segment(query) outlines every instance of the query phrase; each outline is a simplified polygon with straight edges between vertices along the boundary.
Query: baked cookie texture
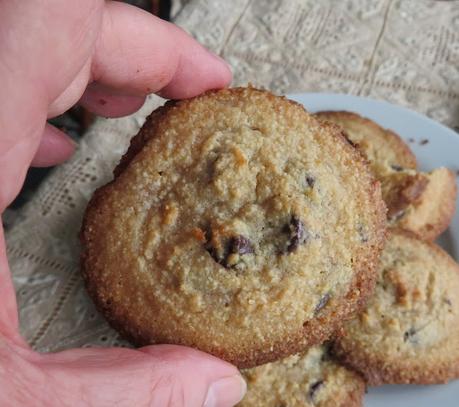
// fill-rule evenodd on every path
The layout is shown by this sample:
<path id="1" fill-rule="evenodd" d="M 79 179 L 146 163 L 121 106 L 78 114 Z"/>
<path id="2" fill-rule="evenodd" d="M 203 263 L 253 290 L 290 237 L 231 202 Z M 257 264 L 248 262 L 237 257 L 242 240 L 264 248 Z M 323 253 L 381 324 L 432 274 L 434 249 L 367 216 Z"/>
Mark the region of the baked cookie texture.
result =
<path id="1" fill-rule="evenodd" d="M 451 170 L 444 168 L 436 169 L 429 173 L 416 171 L 416 158 L 409 148 L 399 136 L 393 132 L 383 128 L 371 120 L 351 112 L 341 111 L 328 111 L 315 114 L 319 119 L 331 122 L 341 126 L 344 134 L 359 150 L 367 158 L 376 178 L 381 181 L 383 199 L 388 209 L 388 220 L 391 226 L 402 228 L 414 232 L 424 240 L 433 241 L 448 227 L 454 215 L 455 209 L 457 190 L 455 175 Z"/>
<path id="2" fill-rule="evenodd" d="M 418 172 L 412 170 L 388 171 L 381 181 L 383 198 L 388 208 L 388 221 L 390 225 L 405 229 L 415 233 L 424 240 L 433 241 L 447 229 L 454 215 L 456 207 L 457 186 L 455 174 L 449 169 L 442 167 L 428 173 Z"/>
<path id="3" fill-rule="evenodd" d="M 397 168 L 416 169 L 416 158 L 412 151 L 398 135 L 390 130 L 383 128 L 373 121 L 369 119 L 352 112 L 344 111 L 323 111 L 315 114 L 316 117 L 322 120 L 337 124 L 343 129 L 344 134 L 364 155 L 368 160 L 373 171 L 376 176 L 381 172 L 385 173 L 387 167 Z"/>
<path id="4" fill-rule="evenodd" d="M 363 304 L 374 287 L 377 260 L 385 237 L 385 210 L 378 181 L 374 180 L 363 158 L 345 140 L 336 126 L 319 122 L 296 103 L 253 88 L 238 88 L 210 92 L 192 99 L 168 103 L 150 116 L 117 168 L 112 182 L 96 191 L 88 206 L 81 231 L 83 276 L 90 295 L 111 324 L 135 344 L 170 343 L 192 346 L 222 358 L 240 367 L 251 367 L 299 352 L 330 337 L 335 330 Z"/>
<path id="5" fill-rule="evenodd" d="M 336 339 L 333 349 L 335 356 L 346 365 L 361 372 L 370 385 L 379 385 L 385 383 L 403 383 L 430 384 L 446 382 L 459 376 L 459 267 L 449 255 L 433 243 L 423 241 L 407 231 L 393 230 L 390 235 L 382 254 L 374 296 L 370 299 L 366 311 L 345 325 L 344 329 L 345 335 Z"/>
<path id="6" fill-rule="evenodd" d="M 246 396 L 238 407 L 277 407 L 281 406 L 288 407 L 353 407 L 362 406 L 362 401 L 365 390 L 365 384 L 362 377 L 340 365 L 329 357 L 326 346 L 314 346 L 304 353 L 291 356 L 285 359 L 246 370 L 242 372 L 246 380 L 248 388 Z"/>

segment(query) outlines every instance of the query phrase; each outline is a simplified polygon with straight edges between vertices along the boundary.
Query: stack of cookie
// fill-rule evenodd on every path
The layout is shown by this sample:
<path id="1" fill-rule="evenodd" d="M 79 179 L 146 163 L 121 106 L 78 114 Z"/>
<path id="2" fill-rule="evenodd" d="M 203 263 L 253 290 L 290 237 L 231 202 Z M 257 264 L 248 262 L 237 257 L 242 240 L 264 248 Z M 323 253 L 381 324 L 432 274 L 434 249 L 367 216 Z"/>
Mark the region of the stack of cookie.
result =
<path id="1" fill-rule="evenodd" d="M 345 326 L 344 335 L 337 338 L 333 346 L 334 354 L 346 364 L 362 374 L 370 385 L 379 385 L 385 383 L 413 383 L 422 384 L 443 383 L 459 376 L 459 267 L 453 259 L 433 242 L 448 226 L 454 214 L 456 201 L 456 185 L 454 173 L 446 168 L 440 168 L 428 173 L 416 171 L 416 158 L 400 137 L 369 120 L 348 112 L 323 112 L 316 115 L 322 119 L 338 124 L 349 139 L 366 156 L 375 175 L 381 181 L 383 198 L 388 208 L 389 235 L 380 261 L 376 289 L 365 310 Z"/>
<path id="2" fill-rule="evenodd" d="M 388 235 L 377 272 L 376 288 L 364 310 L 351 320 L 327 347 L 313 348 L 301 356 L 292 356 L 282 361 L 251 369 L 245 372 L 249 385 L 249 394 L 240 405 L 248 407 L 260 405 L 307 406 L 361 406 L 364 383 L 373 386 L 384 384 L 431 384 L 444 383 L 459 376 L 459 267 L 449 255 L 432 242 L 447 228 L 454 214 L 456 199 L 456 183 L 454 174 L 449 169 L 439 168 L 427 174 L 416 170 L 416 157 L 399 136 L 368 119 L 351 112 L 317 112 L 318 119 L 339 125 L 346 139 L 367 159 L 374 176 L 381 182 L 383 198 L 387 206 Z"/>
<path id="3" fill-rule="evenodd" d="M 360 406 L 366 383 L 443 381 L 456 376 L 459 358 L 458 341 L 452 326 L 459 326 L 459 304 L 454 293 L 459 293 L 459 274 L 453 261 L 440 249 L 419 239 L 432 240 L 447 227 L 454 211 L 455 183 L 448 170 L 440 169 L 428 174 L 417 171 L 415 157 L 397 136 L 358 116 L 330 113 L 314 116 L 292 101 L 249 87 L 210 92 L 190 100 L 172 101 L 151 114 L 116 169 L 112 182 L 96 191 L 87 208 L 81 233 L 83 274 L 89 294 L 110 323 L 134 344 L 171 343 L 195 347 L 240 366 L 248 380 L 248 394 L 241 406 Z M 383 253 L 387 223 L 412 231 L 392 231 Z M 420 362 L 419 352 L 425 354 L 424 365 Z M 402 357 L 406 365 L 392 363 Z M 341 121 L 341 127 L 329 121 Z"/>

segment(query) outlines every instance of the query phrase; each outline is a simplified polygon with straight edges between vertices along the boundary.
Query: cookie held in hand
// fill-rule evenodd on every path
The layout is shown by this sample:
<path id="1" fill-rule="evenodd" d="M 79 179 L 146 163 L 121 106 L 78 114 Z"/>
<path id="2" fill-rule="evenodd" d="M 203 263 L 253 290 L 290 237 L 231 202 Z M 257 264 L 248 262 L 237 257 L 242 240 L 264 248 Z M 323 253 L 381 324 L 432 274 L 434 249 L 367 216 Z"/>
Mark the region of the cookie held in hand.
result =
<path id="1" fill-rule="evenodd" d="M 191 346 L 215 355 L 241 367 L 250 367 L 293 354 L 328 338 L 365 300 L 373 288 L 376 263 L 385 235 L 385 211 L 380 189 L 360 154 L 344 139 L 336 126 L 318 122 L 297 103 L 253 88 L 239 88 L 210 92 L 192 99 L 167 103 L 149 117 L 115 171 L 115 180 L 95 192 L 88 206 L 81 233 L 83 274 L 89 294 L 111 324 L 137 345 L 169 343 Z"/>

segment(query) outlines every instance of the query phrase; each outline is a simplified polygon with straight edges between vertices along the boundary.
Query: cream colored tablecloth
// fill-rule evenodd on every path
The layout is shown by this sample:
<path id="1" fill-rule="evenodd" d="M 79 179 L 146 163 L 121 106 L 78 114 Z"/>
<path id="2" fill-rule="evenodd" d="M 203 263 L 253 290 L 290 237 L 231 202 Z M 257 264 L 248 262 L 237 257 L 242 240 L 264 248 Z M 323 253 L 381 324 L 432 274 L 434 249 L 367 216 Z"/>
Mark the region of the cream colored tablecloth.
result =
<path id="1" fill-rule="evenodd" d="M 253 83 L 278 93 L 317 91 L 350 93 L 385 100 L 412 108 L 452 127 L 459 127 L 459 1 L 444 2 L 420 0 L 343 0 L 327 1 L 305 0 L 188 0 L 183 8 L 176 10 L 175 21 L 200 41 L 227 59 L 233 67 L 235 84 Z M 119 337 L 98 314 L 86 294 L 81 281 L 78 264 L 79 248 L 77 237 L 84 208 L 94 189 L 111 178 L 111 170 L 125 150 L 129 138 L 136 133 L 146 114 L 162 101 L 152 96 L 140 112 L 128 118 L 113 120 L 99 119 L 88 132 L 71 161 L 54 170 L 33 199 L 18 214 L 7 234 L 8 254 L 17 290 L 22 334 L 37 350 L 46 351 L 76 346 L 121 344 Z"/>

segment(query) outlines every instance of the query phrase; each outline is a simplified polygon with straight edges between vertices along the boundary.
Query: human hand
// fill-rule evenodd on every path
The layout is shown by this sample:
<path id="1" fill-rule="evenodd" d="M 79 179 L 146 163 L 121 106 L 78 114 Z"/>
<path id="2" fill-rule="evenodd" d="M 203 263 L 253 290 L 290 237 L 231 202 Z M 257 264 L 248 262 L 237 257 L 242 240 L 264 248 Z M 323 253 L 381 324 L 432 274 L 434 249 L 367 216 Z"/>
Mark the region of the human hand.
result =
<path id="1" fill-rule="evenodd" d="M 73 153 L 74 145 L 64 133 L 46 123 L 46 119 L 62 113 L 78 101 L 88 109 L 103 116 L 114 117 L 132 113 L 142 105 L 146 93 L 157 93 L 170 98 L 191 97 L 208 89 L 223 87 L 231 81 L 231 73 L 225 63 L 208 52 L 178 28 L 137 9 L 119 3 L 100 0 L 81 0 L 77 1 L 45 0 L 14 1 L 0 0 L 0 129 L 0 211 L 4 210 L 18 193 L 29 165 L 52 165 L 63 161 Z M 151 346 L 136 350 L 119 348 L 101 349 L 75 349 L 53 354 L 37 354 L 26 345 L 18 333 L 17 309 L 7 261 L 2 229 L 0 230 L 0 405 L 5 406 L 78 406 L 82 405 L 99 406 L 231 406 L 239 401 L 246 387 L 235 367 L 204 353 L 188 348 L 169 345 Z"/>

